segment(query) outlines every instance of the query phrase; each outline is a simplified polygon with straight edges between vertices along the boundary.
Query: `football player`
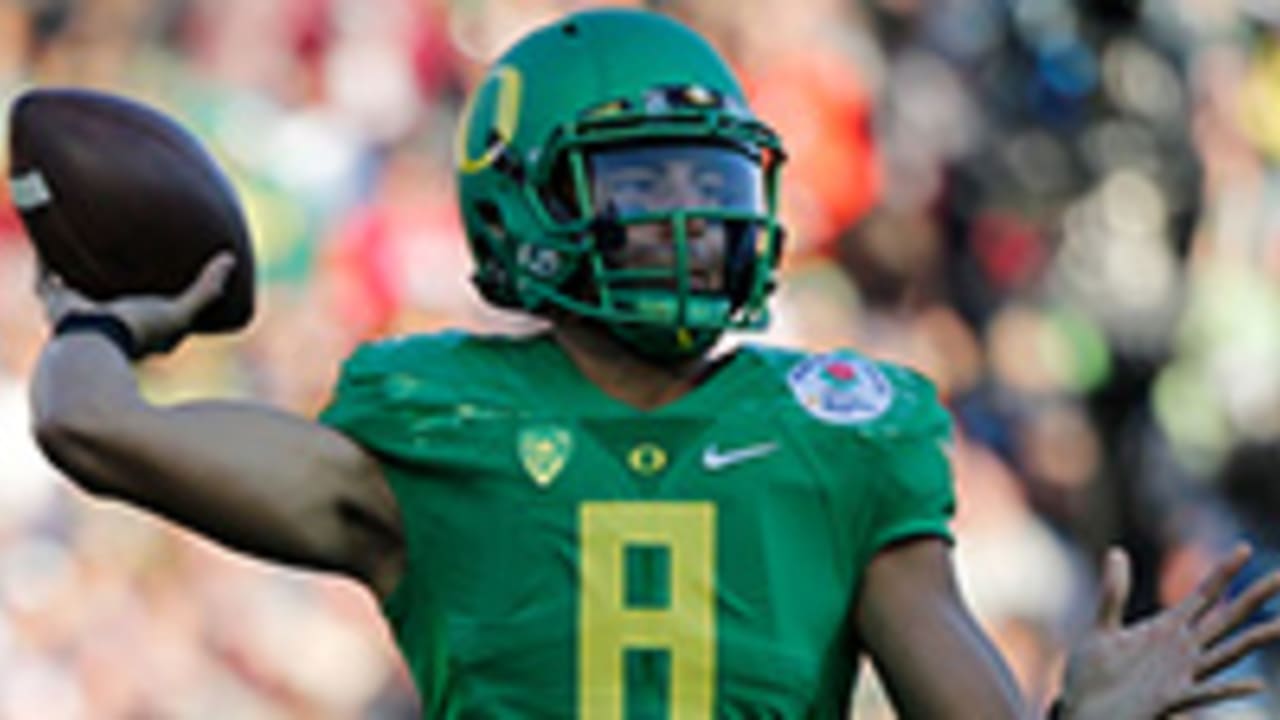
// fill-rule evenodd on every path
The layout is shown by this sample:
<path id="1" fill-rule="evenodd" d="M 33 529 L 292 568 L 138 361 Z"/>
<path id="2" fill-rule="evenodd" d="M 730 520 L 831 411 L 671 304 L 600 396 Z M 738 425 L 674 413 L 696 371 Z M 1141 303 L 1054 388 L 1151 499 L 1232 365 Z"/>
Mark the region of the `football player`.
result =
<path id="1" fill-rule="evenodd" d="M 949 550 L 953 496 L 946 455 L 949 417 L 922 376 L 848 350 L 816 354 L 749 346 L 718 356 L 713 349 L 724 330 L 762 328 L 784 235 L 776 214 L 782 143 L 749 109 L 731 71 L 701 37 L 663 15 L 602 9 L 570 16 L 527 35 L 495 63 L 466 110 L 457 145 L 460 202 L 480 293 L 493 304 L 546 317 L 550 330 L 531 337 L 483 337 L 460 332 L 397 338 L 365 345 L 347 362 L 331 404 L 317 423 L 247 402 L 196 402 L 158 408 L 139 397 L 129 359 L 170 346 L 198 310 L 217 296 L 231 260 L 220 257 L 178 298 L 132 297 L 96 305 L 47 276 L 41 290 L 55 331 L 39 363 L 33 394 L 38 439 L 51 458 L 84 489 L 139 505 L 229 546 L 266 559 L 350 575 L 376 594 L 420 692 L 423 718 L 832 717 L 846 716 L 861 655 L 871 657 L 903 716 L 927 718 L 1016 718 L 1028 713 L 1008 670 L 957 592 Z M 1185 604 L 1128 629 L 1118 623 L 1127 583 L 1123 556 L 1111 559 L 1099 626 L 1073 654 L 1058 714 L 1074 718 L 1144 718 L 1257 690 L 1255 683 L 1213 681 L 1214 673 L 1280 632 L 1274 623 L 1230 635 L 1280 584 L 1269 578 L 1229 605 L 1216 603 L 1247 553 L 1234 553 Z"/>

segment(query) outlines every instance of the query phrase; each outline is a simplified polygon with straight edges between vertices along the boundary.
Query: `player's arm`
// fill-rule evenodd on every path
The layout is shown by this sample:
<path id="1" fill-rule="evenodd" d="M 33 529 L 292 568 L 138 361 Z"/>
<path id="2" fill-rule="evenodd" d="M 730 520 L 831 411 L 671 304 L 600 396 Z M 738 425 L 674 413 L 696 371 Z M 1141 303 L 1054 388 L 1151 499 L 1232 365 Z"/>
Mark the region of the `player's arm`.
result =
<path id="1" fill-rule="evenodd" d="M 854 615 L 858 636 L 872 660 L 901 718 L 959 719 L 980 718 L 1020 718 L 1026 715 L 1025 703 L 1004 661 L 971 615 L 958 589 L 947 544 L 938 537 L 922 536 L 888 546 L 876 555 L 866 570 Z"/>
<path id="2" fill-rule="evenodd" d="M 231 547 L 270 560 L 353 575 L 384 595 L 398 579 L 401 557 L 398 511 L 376 462 L 347 437 L 310 421 L 248 402 L 198 402 L 166 407 L 152 406 L 140 396 L 131 365 L 119 348 L 101 333 L 83 332 L 51 338 L 39 361 L 31 395 L 37 440 L 53 462 L 81 487 L 98 496 L 117 498 L 147 509 Z M 177 299 L 131 298 L 97 306 L 49 280 L 42 281 L 41 295 L 52 322 L 73 311 L 108 312 L 122 319 L 144 347 L 183 329 L 200 308 L 217 296 L 230 265 L 213 262 L 191 288 Z"/>

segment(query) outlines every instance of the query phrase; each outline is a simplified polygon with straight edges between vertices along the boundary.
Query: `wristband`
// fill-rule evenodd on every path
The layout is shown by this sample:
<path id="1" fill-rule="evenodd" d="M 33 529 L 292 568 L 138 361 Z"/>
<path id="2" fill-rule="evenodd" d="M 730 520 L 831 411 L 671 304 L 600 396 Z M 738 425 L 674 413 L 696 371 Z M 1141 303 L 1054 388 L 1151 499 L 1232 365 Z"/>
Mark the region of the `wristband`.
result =
<path id="1" fill-rule="evenodd" d="M 96 333 L 109 341 L 131 361 L 138 359 L 141 354 L 132 331 L 123 321 L 116 316 L 108 313 L 94 312 L 72 312 L 60 319 L 54 327 L 53 335 L 57 337 L 78 333 Z"/>
<path id="2" fill-rule="evenodd" d="M 1065 705 L 1062 699 L 1059 696 L 1050 706 L 1046 716 L 1046 720 L 1066 720 Z"/>

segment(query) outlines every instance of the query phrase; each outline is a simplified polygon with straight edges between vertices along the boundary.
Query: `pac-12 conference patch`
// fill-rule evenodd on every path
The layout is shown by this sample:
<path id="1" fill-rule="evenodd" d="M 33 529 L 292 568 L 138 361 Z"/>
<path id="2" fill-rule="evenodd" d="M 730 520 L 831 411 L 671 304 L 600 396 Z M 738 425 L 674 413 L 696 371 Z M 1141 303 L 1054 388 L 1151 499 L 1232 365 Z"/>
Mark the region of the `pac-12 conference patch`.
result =
<path id="1" fill-rule="evenodd" d="M 796 364 L 788 373 L 788 383 L 796 399 L 813 416 L 832 424 L 850 425 L 870 421 L 882 415 L 891 405 L 894 393 L 892 385 L 875 363 L 847 351 L 842 350 L 808 357 Z"/>

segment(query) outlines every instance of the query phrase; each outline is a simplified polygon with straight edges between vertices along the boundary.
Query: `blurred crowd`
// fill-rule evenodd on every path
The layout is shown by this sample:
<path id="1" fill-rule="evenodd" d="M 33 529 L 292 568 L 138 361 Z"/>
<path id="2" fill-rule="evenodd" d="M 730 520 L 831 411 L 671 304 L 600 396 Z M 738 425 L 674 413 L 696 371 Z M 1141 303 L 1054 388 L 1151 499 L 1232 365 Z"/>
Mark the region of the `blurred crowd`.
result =
<path id="1" fill-rule="evenodd" d="M 1248 575 L 1280 565 L 1280 486 L 1271 477 L 1280 466 L 1280 1 L 1270 0 L 665 0 L 647 3 L 700 28 L 733 61 L 760 113 L 781 131 L 791 152 L 784 203 L 791 234 L 771 331 L 739 340 L 824 348 L 844 344 L 921 369 L 938 383 L 957 420 L 957 555 L 965 591 L 1033 700 L 1043 706 L 1055 692 L 1064 648 L 1090 618 L 1097 558 L 1108 543 L 1121 542 L 1137 559 L 1133 613 L 1176 600 L 1236 538 L 1250 537 L 1260 549 Z M 205 140 L 236 183 L 254 231 L 261 284 L 260 315 L 243 335 L 199 339 L 144 368 L 144 390 L 159 402 L 212 395 L 254 397 L 310 415 L 323 406 L 344 354 L 367 337 L 452 326 L 505 331 L 530 323 L 483 307 L 468 283 L 469 262 L 453 202 L 451 140 L 461 100 L 489 59 L 530 26 L 584 3 L 567 0 L 0 0 L 0 95 L 4 105 L 30 85 L 83 85 L 126 93 L 166 109 Z M 407 718 L 414 696 L 371 599 L 347 582 L 265 567 L 114 504 L 90 499 L 60 480 L 31 444 L 25 389 L 46 330 L 31 291 L 35 264 L 16 215 L 0 202 L 0 720 L 98 718 Z M 1280 713 L 1280 677 L 1265 656 L 1245 668 L 1269 676 L 1274 695 L 1229 706 L 1212 717 L 1266 718 Z M 858 718 L 892 717 L 871 678 L 858 694 Z"/>

